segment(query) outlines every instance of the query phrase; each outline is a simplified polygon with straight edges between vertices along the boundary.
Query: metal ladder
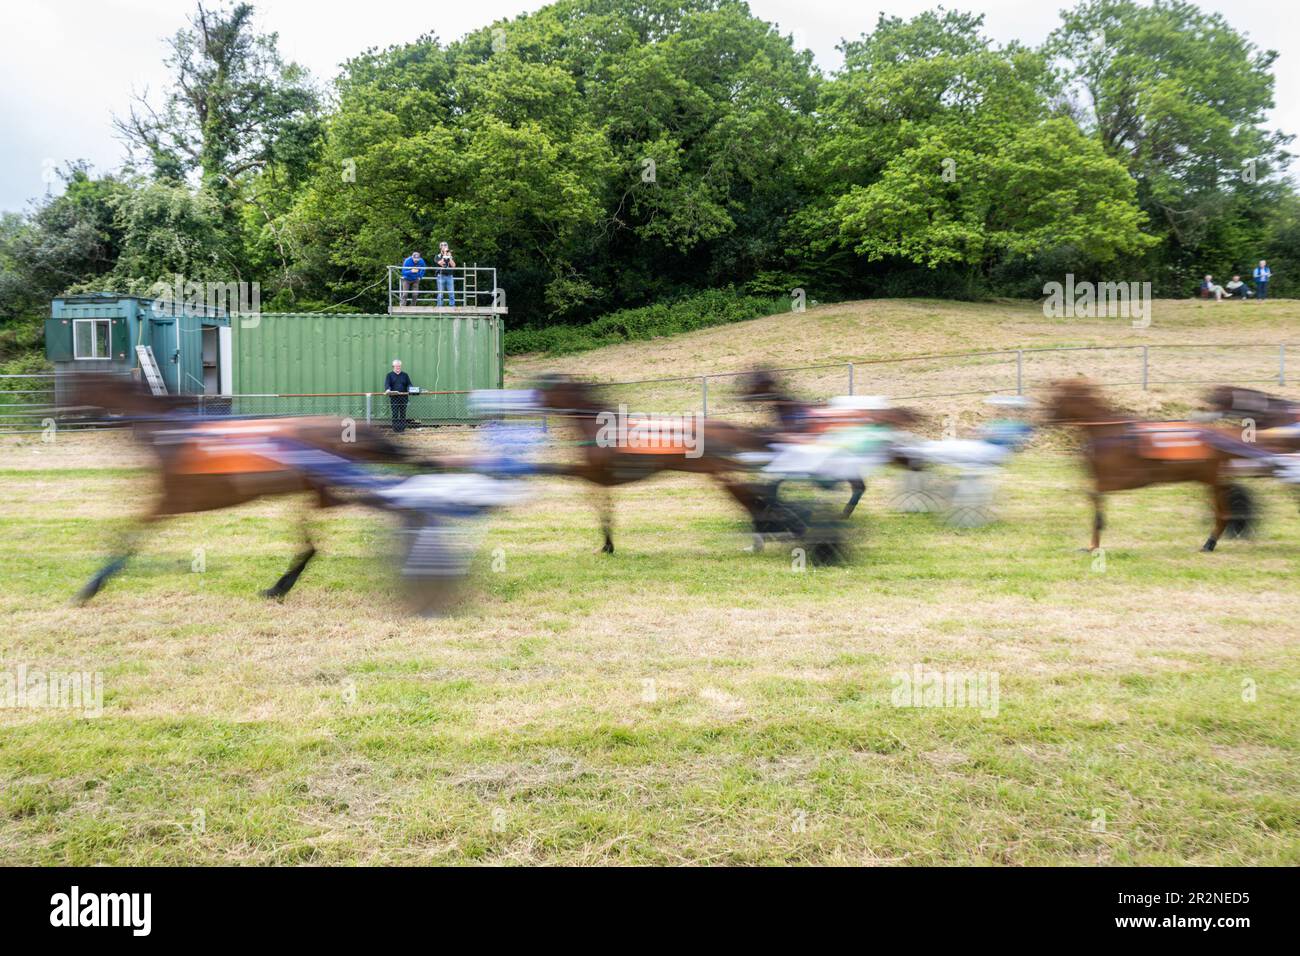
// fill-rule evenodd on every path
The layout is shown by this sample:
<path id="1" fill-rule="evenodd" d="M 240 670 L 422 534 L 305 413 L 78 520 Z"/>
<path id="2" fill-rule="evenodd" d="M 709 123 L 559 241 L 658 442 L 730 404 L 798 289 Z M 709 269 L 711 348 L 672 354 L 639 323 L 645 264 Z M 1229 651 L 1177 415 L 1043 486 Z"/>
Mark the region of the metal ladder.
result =
<path id="1" fill-rule="evenodd" d="M 167 389 L 158 367 L 151 345 L 137 345 L 136 350 L 140 365 L 153 396 L 167 396 Z"/>
<path id="2" fill-rule="evenodd" d="M 462 305 L 477 305 L 478 300 L 477 273 L 477 263 L 464 271 L 464 276 L 462 292 Z"/>

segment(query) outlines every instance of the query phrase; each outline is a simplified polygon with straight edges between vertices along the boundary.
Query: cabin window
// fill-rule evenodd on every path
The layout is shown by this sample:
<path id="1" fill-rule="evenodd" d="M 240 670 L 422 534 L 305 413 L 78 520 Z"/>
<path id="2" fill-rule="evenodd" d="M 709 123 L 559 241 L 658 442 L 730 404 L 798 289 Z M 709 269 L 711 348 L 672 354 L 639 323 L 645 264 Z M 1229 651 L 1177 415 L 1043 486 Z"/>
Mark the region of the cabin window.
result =
<path id="1" fill-rule="evenodd" d="M 74 323 L 74 360 L 105 360 L 111 358 L 110 345 L 110 330 L 111 324 L 109 319 L 76 319 Z"/>

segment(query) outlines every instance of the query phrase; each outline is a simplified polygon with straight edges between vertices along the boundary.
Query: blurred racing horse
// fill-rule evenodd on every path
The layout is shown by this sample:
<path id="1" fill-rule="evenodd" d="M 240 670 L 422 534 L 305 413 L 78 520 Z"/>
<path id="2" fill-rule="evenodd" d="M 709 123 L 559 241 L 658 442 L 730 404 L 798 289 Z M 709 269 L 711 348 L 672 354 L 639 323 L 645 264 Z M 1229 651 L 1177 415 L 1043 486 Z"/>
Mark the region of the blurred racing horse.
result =
<path id="1" fill-rule="evenodd" d="M 914 409 L 885 407 L 871 408 L 837 408 L 796 398 L 786 390 L 770 369 L 760 368 L 748 374 L 741 381 L 740 401 L 767 404 L 774 410 L 776 419 L 775 427 L 766 433 L 769 444 L 781 441 L 804 441 L 838 427 L 871 424 L 905 427 L 915 425 L 925 417 Z M 852 495 L 841 513 L 845 520 L 852 515 L 865 491 L 865 481 L 860 477 L 846 479 Z M 889 461 L 913 471 L 919 471 L 925 465 L 898 451 L 890 454 Z"/>
<path id="2" fill-rule="evenodd" d="M 69 404 L 80 409 L 103 409 L 136 432 L 157 455 L 160 493 L 156 503 L 76 596 L 79 604 L 94 598 L 112 576 L 120 572 L 137 549 L 141 533 L 165 518 L 227 508 L 267 496 L 310 493 L 315 508 L 324 509 L 348 502 L 335 489 L 348 483 L 340 472 L 348 462 L 398 463 L 436 467 L 434 462 L 420 462 L 373 429 L 334 418 L 205 419 L 187 414 L 189 402 L 184 397 L 151 395 L 134 377 L 120 375 L 80 374 L 73 381 Z M 286 572 L 262 595 L 280 599 L 290 591 L 316 552 L 305 513 L 301 526 L 305 544 Z"/>
<path id="3" fill-rule="evenodd" d="M 1080 378 L 1055 382 L 1046 410 L 1047 424 L 1074 426 L 1084 431 L 1083 458 L 1093 481 L 1090 496 L 1095 510 L 1090 550 L 1098 550 L 1104 525 L 1103 497 L 1106 493 L 1163 483 L 1198 482 L 1210 489 L 1214 512 L 1214 526 L 1201 551 L 1212 552 L 1225 532 L 1232 538 L 1247 535 L 1255 519 L 1254 504 L 1246 489 L 1227 480 L 1227 468 L 1233 460 L 1271 458 L 1270 452 L 1255 448 L 1222 431 L 1197 422 L 1145 422 L 1109 407 L 1089 380 Z"/>
<path id="4" fill-rule="evenodd" d="M 603 539 L 601 553 L 614 554 L 611 488 L 670 471 L 705 475 L 713 479 L 747 512 L 756 534 L 787 532 L 806 540 L 813 560 L 831 560 L 840 553 L 838 543 L 824 540 L 835 536 L 836 530 L 820 528 L 811 516 L 775 500 L 768 485 L 748 481 L 742 476 L 751 468 L 742 460 L 746 453 L 764 452 L 769 445 L 764 434 L 721 421 L 696 418 L 691 424 L 692 435 L 675 438 L 656 432 L 651 421 L 630 417 L 630 432 L 645 432 L 652 441 L 608 441 L 608 427 L 620 414 L 605 400 L 599 387 L 561 374 L 543 375 L 535 385 L 540 408 L 575 422 L 581 436 L 582 460 L 575 464 L 548 464 L 538 466 L 538 473 L 583 479 L 597 486 L 602 492 L 597 506 Z"/>
<path id="5" fill-rule="evenodd" d="M 1253 440 L 1263 447 L 1283 453 L 1300 453 L 1300 402 L 1253 389 L 1219 385 L 1206 395 L 1206 405 L 1216 417 L 1232 420 L 1243 425 L 1248 423 L 1253 426 Z"/>

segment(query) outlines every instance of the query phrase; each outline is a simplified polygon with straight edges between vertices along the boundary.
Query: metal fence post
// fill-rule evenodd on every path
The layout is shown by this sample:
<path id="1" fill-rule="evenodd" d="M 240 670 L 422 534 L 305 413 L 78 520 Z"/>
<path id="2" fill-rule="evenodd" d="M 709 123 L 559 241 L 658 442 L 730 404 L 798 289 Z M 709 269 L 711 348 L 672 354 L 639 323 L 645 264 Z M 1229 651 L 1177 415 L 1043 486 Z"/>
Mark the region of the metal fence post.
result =
<path id="1" fill-rule="evenodd" d="M 1286 345 L 1284 343 L 1279 345 L 1279 386 L 1286 386 Z"/>
<path id="2" fill-rule="evenodd" d="M 702 417 L 707 418 L 708 414 L 708 376 L 701 376 L 701 383 Z"/>
<path id="3" fill-rule="evenodd" d="M 854 379 L 854 364 L 850 362 L 848 365 L 848 395 L 854 395 L 855 382 Z"/>
<path id="4" fill-rule="evenodd" d="M 1143 390 L 1148 390 L 1149 374 L 1149 346 L 1144 345 L 1142 348 L 1142 364 L 1141 381 Z"/>
<path id="5" fill-rule="evenodd" d="M 372 393 L 367 392 L 366 395 L 366 408 L 365 415 L 367 424 L 371 424 L 372 414 Z"/>
<path id="6" fill-rule="evenodd" d="M 1018 349 L 1016 353 L 1016 391 L 1017 395 L 1023 395 L 1023 350 Z"/>

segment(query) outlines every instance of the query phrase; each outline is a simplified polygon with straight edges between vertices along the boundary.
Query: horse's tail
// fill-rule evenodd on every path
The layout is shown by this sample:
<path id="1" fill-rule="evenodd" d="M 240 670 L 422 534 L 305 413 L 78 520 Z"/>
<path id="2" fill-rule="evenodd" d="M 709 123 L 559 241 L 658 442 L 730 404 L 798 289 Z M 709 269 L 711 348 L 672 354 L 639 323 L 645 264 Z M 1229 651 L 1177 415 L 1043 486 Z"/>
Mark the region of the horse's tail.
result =
<path id="1" fill-rule="evenodd" d="M 1245 538 L 1253 536 L 1259 521 L 1259 512 L 1254 499 L 1246 487 L 1238 483 L 1229 483 L 1226 487 L 1229 514 L 1229 518 L 1225 528 L 1225 535 L 1230 538 Z"/>

